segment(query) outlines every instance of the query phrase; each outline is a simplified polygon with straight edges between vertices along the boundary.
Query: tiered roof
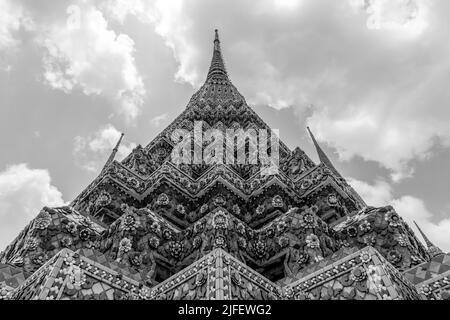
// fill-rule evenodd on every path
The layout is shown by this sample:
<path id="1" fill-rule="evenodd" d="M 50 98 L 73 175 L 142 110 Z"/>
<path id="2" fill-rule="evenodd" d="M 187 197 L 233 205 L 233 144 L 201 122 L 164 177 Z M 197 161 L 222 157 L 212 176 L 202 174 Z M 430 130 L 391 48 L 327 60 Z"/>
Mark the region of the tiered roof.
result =
<path id="1" fill-rule="evenodd" d="M 100 174 L 69 206 L 61 208 L 44 208 L 0 256 L 0 267 L 7 282 L 0 277 L 0 288 L 4 285 L 5 298 L 106 299 L 134 298 L 139 299 L 289 299 L 296 298 L 319 299 L 331 298 L 346 299 L 419 298 L 418 291 L 399 273 L 430 260 L 430 252 L 426 251 L 403 220 L 390 208 L 369 208 L 336 169 L 311 133 L 320 161 L 317 165 L 299 148 L 291 150 L 281 142 L 279 173 L 269 176 L 260 174 L 261 164 L 194 164 L 176 165 L 170 159 L 174 146 L 170 134 L 176 129 L 192 130 L 195 121 L 203 120 L 204 128 L 271 129 L 252 109 L 230 80 L 223 60 L 218 33 L 216 29 L 211 64 L 205 82 L 193 96 L 181 114 L 146 147 L 138 146 L 121 162 L 114 160 L 122 135 Z M 389 284 L 367 287 L 373 279 L 365 270 L 376 270 Z"/>

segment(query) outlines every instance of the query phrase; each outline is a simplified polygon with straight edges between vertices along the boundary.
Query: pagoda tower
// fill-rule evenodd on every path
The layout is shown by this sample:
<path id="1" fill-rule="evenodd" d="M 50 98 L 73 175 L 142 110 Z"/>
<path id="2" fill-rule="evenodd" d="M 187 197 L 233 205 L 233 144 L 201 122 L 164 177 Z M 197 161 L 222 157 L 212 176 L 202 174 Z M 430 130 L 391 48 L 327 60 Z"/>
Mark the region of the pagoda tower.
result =
<path id="1" fill-rule="evenodd" d="M 211 63 L 205 82 L 192 97 L 180 115 L 146 146 L 139 145 L 121 162 L 114 159 L 123 135 L 99 174 L 68 206 L 57 208 L 43 208 L 36 217 L 0 255 L 0 298 L 13 299 L 307 299 L 419 299 L 443 297 L 444 289 L 427 291 L 423 281 L 437 281 L 446 275 L 445 271 L 421 280 L 411 278 L 434 259 L 392 207 L 374 208 L 368 206 L 335 168 L 310 131 L 311 137 L 319 155 L 320 163 L 316 164 L 298 147 L 291 151 L 281 140 L 277 146 L 279 156 L 278 171 L 272 174 L 264 174 L 265 165 L 259 157 L 255 162 L 249 160 L 255 146 L 250 136 L 240 142 L 225 133 L 230 129 L 241 132 L 266 130 L 270 136 L 274 132 L 254 111 L 231 81 L 225 66 L 219 36 L 216 29 Z M 211 128 L 225 134 L 223 161 L 209 163 L 197 155 L 206 153 L 205 140 L 189 139 L 188 163 L 175 163 L 172 156 L 178 142 L 172 138 L 180 130 L 201 135 Z M 272 155 L 275 151 L 272 145 L 263 146 L 257 138 L 259 149 Z M 445 264 L 447 255 L 442 254 L 440 263 Z M 244 155 L 244 161 L 238 161 L 239 155 Z"/>

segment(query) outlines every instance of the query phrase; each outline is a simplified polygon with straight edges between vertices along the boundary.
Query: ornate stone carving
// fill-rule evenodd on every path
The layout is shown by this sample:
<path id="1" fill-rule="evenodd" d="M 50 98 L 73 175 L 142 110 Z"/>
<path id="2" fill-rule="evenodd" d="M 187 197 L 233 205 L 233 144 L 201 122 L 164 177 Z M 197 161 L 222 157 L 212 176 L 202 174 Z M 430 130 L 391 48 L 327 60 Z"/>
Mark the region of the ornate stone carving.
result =
<path id="1" fill-rule="evenodd" d="M 176 129 L 192 129 L 195 121 L 202 120 L 205 128 L 271 129 L 249 106 L 229 79 L 223 63 L 218 38 L 215 42 L 213 58 L 206 82 L 192 97 L 184 111 L 146 147 L 137 146 L 122 162 L 110 160 L 95 180 L 68 206 L 60 208 L 44 208 L 0 256 L 0 263 L 12 268 L 24 279 L 13 288 L 0 283 L 0 299 L 249 299 L 446 299 L 450 297 L 449 275 L 437 274 L 433 279 L 411 284 L 412 270 L 427 263 L 432 257 L 393 208 L 366 208 L 363 201 L 321 153 L 321 164 L 315 165 L 299 147 L 292 151 L 280 141 L 280 171 L 273 175 L 261 175 L 261 164 L 192 164 L 176 165 L 169 160 L 173 145 L 171 134 Z"/>

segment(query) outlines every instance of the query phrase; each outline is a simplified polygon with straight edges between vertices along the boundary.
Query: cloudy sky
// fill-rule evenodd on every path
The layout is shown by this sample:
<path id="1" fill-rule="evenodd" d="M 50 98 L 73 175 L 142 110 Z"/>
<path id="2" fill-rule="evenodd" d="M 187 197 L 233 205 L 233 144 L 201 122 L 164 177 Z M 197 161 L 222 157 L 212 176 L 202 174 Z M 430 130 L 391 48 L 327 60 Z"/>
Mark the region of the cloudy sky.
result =
<path id="1" fill-rule="evenodd" d="M 0 0 L 0 198 L 0 248 L 4 248 L 42 207 L 61 205 L 73 199 L 96 176 L 122 131 L 126 134 L 118 157 L 123 157 L 138 144 L 145 145 L 184 109 L 190 97 L 205 79 L 212 52 L 213 29 L 219 28 L 225 61 L 232 81 L 253 107 L 273 128 L 279 128 L 281 137 L 291 148 L 299 146 L 318 161 L 305 129 L 308 124 L 335 165 L 371 206 L 392 204 L 407 221 L 416 220 L 434 242 L 446 250 L 450 250 L 450 171 L 447 166 L 450 161 L 450 19 L 450 0 L 252 0 L 226 1 L 204 0 L 175 1 L 115 0 Z"/>

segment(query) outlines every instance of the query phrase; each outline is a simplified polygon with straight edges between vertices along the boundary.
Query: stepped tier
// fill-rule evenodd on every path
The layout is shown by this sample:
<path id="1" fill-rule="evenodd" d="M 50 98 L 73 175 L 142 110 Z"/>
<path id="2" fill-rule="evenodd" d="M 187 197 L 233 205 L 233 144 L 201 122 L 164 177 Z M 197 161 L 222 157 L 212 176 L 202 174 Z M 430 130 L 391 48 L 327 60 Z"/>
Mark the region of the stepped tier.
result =
<path id="1" fill-rule="evenodd" d="M 114 161 L 122 136 L 98 176 L 67 207 L 42 209 L 38 215 L 0 255 L 0 299 L 311 299 L 448 299 L 450 295 L 449 275 L 450 258 L 427 240 L 428 249 L 422 245 L 413 232 L 392 207 L 370 208 L 335 168 L 310 131 L 320 161 L 317 165 L 299 148 L 291 150 L 280 140 L 278 172 L 264 175 L 264 166 L 260 159 L 253 163 L 248 160 L 251 148 L 250 141 L 232 145 L 232 156 L 242 152 L 247 160 L 243 164 L 222 163 L 175 164 L 171 156 L 175 146 L 172 135 L 177 130 L 193 131 L 201 120 L 201 130 L 215 129 L 226 134 L 227 129 L 273 131 L 252 109 L 230 80 L 223 60 L 219 38 L 216 31 L 211 65 L 204 85 L 195 93 L 182 113 L 147 146 L 137 146 L 122 162 Z M 204 143 L 193 140 L 192 147 L 204 151 Z M 272 155 L 272 145 L 264 151 Z"/>
<path id="2" fill-rule="evenodd" d="M 427 261 L 429 257 L 410 229 L 391 207 L 376 209 L 369 208 L 340 224 L 331 227 L 317 216 L 317 207 L 292 208 L 259 228 L 252 228 L 219 204 L 211 210 L 207 209 L 203 217 L 187 228 L 182 229 L 169 222 L 161 215 L 148 209 L 138 209 L 123 205 L 124 214 L 107 229 L 103 229 L 87 218 L 82 218 L 72 209 L 68 207 L 57 209 L 46 208 L 38 216 L 3 254 L 0 261 L 18 268 L 21 272 L 30 274 L 36 271 L 45 261 L 65 248 L 75 251 L 86 248 L 93 249 L 104 255 L 105 261 L 116 262 L 130 270 L 127 275 L 136 274 L 143 284 L 152 286 L 167 279 L 214 250 L 220 248 L 272 281 L 295 278 L 309 271 L 308 267 L 331 256 L 340 250 L 348 248 L 363 248 L 371 245 L 388 261 L 400 271 L 405 270 Z M 167 199 L 161 199 L 161 206 L 167 205 Z"/>

